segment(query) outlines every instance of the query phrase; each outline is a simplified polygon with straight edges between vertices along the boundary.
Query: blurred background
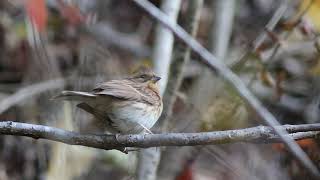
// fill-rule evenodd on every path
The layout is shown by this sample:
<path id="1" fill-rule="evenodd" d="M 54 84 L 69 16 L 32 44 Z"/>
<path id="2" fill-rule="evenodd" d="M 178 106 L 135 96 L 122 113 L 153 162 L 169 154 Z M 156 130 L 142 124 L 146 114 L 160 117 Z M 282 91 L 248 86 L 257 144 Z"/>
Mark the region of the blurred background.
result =
<path id="1" fill-rule="evenodd" d="M 163 115 L 152 131 L 157 132 L 197 132 L 245 128 L 264 124 L 261 120 L 232 87 L 215 72 L 199 61 L 199 57 L 160 26 L 132 1 L 126 0 L 1 0 L 0 8 L 0 121 L 14 121 L 52 126 L 74 131 L 89 133 L 103 132 L 103 128 L 96 125 L 91 116 L 76 108 L 74 103 L 52 101 L 49 99 L 63 89 L 89 91 L 99 82 L 126 77 L 142 65 L 153 67 L 162 78 L 161 89 L 165 105 Z M 154 5 L 170 12 L 172 20 L 176 21 L 237 74 L 282 124 L 319 123 L 320 91 L 320 40 L 318 36 L 320 28 L 320 0 L 171 0 L 150 0 Z M 199 180 L 268 179 L 311 179 L 307 172 L 288 152 L 281 144 L 261 144 L 237 143 L 226 145 L 158 148 L 157 153 L 161 152 L 160 162 L 153 165 L 157 172 L 155 179 Z M 66 145 L 45 140 L 35 140 L 23 137 L 0 136 L 0 180 L 66 179 L 135 179 L 139 161 L 138 152 L 131 152 L 127 155 L 117 151 L 107 151 L 90 148 Z M 305 139 L 298 142 L 318 168 L 320 167 L 319 142 L 312 139 Z"/>

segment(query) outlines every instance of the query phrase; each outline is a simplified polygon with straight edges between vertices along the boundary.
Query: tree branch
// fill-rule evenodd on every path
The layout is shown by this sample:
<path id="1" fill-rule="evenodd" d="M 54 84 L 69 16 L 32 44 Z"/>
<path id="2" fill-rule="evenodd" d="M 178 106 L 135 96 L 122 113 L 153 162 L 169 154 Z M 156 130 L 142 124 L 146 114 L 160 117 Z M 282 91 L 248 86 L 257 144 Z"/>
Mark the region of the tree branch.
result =
<path id="1" fill-rule="evenodd" d="M 161 77 L 161 81 L 159 81 L 159 85 L 161 96 L 164 93 L 167 85 L 169 70 L 171 62 L 172 57 L 172 53 L 174 42 L 174 37 L 173 33 L 169 30 L 167 28 L 163 27 L 161 23 L 159 23 L 156 28 L 155 41 L 153 50 L 152 59 L 154 63 L 154 67 L 155 73 L 159 75 Z M 181 0 L 164 0 L 161 4 L 161 8 L 162 12 L 166 14 L 168 18 L 166 19 L 171 22 L 176 23 L 180 8 L 181 4 Z"/>
<path id="2" fill-rule="evenodd" d="M 154 134 L 143 134 L 121 135 L 111 135 L 105 134 L 101 135 L 87 134 L 82 134 L 53 127 L 8 121 L 4 121 L 0 123 L 0 134 L 5 135 L 24 136 L 36 139 L 45 139 L 72 145 L 78 145 L 107 150 L 116 149 L 122 149 L 126 147 L 131 147 L 144 148 L 164 146 L 189 146 L 204 145 L 223 144 L 240 142 L 263 143 L 281 142 L 279 136 L 275 133 L 271 127 L 265 126 L 260 126 L 244 129 L 194 133 L 176 133 Z M 319 138 L 320 132 L 320 123 L 315 124 L 289 125 L 278 126 L 279 129 L 286 130 L 291 133 L 287 135 L 297 140 L 308 138 Z"/>
<path id="3" fill-rule="evenodd" d="M 163 111 L 161 116 L 158 122 L 159 127 L 161 127 L 161 132 L 166 132 L 170 129 L 170 125 L 177 124 L 177 122 L 175 122 L 175 118 L 171 118 L 173 114 L 173 108 L 176 101 L 179 90 L 183 80 L 184 74 L 186 71 L 187 65 L 190 61 L 191 53 L 190 47 L 186 46 L 182 43 L 176 43 L 174 47 L 173 54 L 170 67 L 169 76 L 167 86 L 165 92 L 163 96 Z M 161 151 L 161 158 L 158 167 L 158 179 L 174 179 L 178 172 L 182 167 L 180 163 L 182 159 L 185 159 L 182 152 L 186 148 L 177 150 L 176 148 L 166 148 Z M 203 0 L 198 0 L 196 1 L 190 1 L 188 2 L 186 11 L 181 22 L 182 26 L 189 33 L 194 37 L 196 36 L 200 22 L 201 13 L 203 6 Z"/>
<path id="4" fill-rule="evenodd" d="M 212 2 L 211 1 L 212 5 L 213 14 L 212 12 L 213 21 L 211 27 L 211 31 L 209 37 L 209 43 L 210 51 L 214 53 L 219 59 L 225 63 L 226 59 L 226 56 L 228 52 L 234 21 L 236 2 L 235 0 L 218 0 Z"/>
<path id="5" fill-rule="evenodd" d="M 163 95 L 167 86 L 168 79 L 170 66 L 171 62 L 174 43 L 174 36 L 172 32 L 163 26 L 159 23 L 155 30 L 155 36 L 152 57 L 154 64 L 154 69 L 155 73 L 159 75 L 162 79 L 159 83 L 160 94 Z M 150 148 L 139 152 L 138 159 L 138 167 L 136 170 L 136 180 L 157 180 L 157 172 L 158 166 L 160 159 L 160 151 L 155 148 Z M 178 17 L 181 5 L 181 0 L 162 0 L 161 3 L 161 8 L 162 12 L 168 16 L 168 21 L 176 22 Z"/>
<path id="6" fill-rule="evenodd" d="M 282 4 L 281 4 L 275 12 L 272 17 L 266 25 L 264 30 L 260 34 L 251 44 L 252 48 L 248 49 L 241 57 L 230 65 L 231 68 L 235 70 L 239 69 L 240 66 L 241 68 L 249 58 L 248 57 L 251 51 L 252 52 L 256 52 L 257 50 L 262 44 L 266 39 L 268 37 L 267 35 L 267 31 L 265 30 L 272 31 L 273 31 L 276 26 L 283 16 L 287 9 L 289 4 L 288 1 L 289 0 L 283 0 Z"/>
<path id="7" fill-rule="evenodd" d="M 162 128 L 162 133 L 168 130 L 171 119 L 173 108 L 174 103 L 176 100 L 176 96 L 182 83 L 183 77 L 183 72 L 186 67 L 187 63 L 190 61 L 191 51 L 190 47 L 185 46 L 181 43 L 177 43 L 174 48 L 174 53 L 170 67 L 169 77 L 167 85 L 166 90 L 163 96 L 163 111 L 158 123 L 160 123 L 160 127 Z M 197 32 L 200 20 L 201 10 L 203 6 L 203 0 L 198 0 L 196 1 L 190 1 L 187 10 L 186 16 L 183 25 L 186 31 L 190 33 L 194 38 Z"/>

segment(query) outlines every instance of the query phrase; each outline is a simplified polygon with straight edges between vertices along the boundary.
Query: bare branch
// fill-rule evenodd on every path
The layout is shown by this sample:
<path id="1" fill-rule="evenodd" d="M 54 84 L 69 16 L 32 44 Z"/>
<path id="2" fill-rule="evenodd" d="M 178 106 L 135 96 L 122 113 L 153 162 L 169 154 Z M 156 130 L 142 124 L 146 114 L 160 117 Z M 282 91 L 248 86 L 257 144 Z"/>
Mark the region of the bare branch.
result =
<path id="1" fill-rule="evenodd" d="M 71 145 L 78 145 L 90 147 L 107 150 L 116 149 L 120 149 L 126 147 L 133 147 L 144 148 L 164 146 L 189 146 L 204 145 L 223 144 L 241 142 L 264 143 L 280 142 L 279 136 L 276 135 L 272 128 L 265 126 L 260 126 L 244 129 L 208 132 L 192 133 L 176 133 L 154 134 L 143 134 L 121 135 L 107 135 L 81 134 L 79 133 L 48 126 L 31 124 L 8 121 L 0 122 L 0 134 L 5 135 L 24 136 L 36 139 L 45 139 L 59 142 Z M 277 128 L 289 131 L 293 133 L 286 135 L 298 140 L 308 138 L 319 138 L 320 130 L 320 123 L 315 124 L 291 125 L 278 126 Z"/>
<path id="2" fill-rule="evenodd" d="M 191 54 L 191 50 L 187 45 L 187 47 L 180 43 L 178 43 L 174 48 L 175 52 L 170 66 L 170 70 L 169 77 L 167 85 L 166 90 L 163 96 L 163 112 L 161 116 L 159 121 L 161 125 L 163 131 L 167 131 L 169 126 L 169 122 L 172 114 L 174 102 L 176 101 L 176 96 L 182 83 L 183 76 L 183 72 L 185 71 L 187 63 L 189 63 Z M 202 6 L 203 8 L 203 0 L 198 0 L 196 1 L 190 1 L 188 7 L 185 19 L 186 19 L 183 25 L 188 32 L 194 37 L 195 37 L 198 29 Z"/>
<path id="3" fill-rule="evenodd" d="M 300 22 L 302 18 L 308 11 L 311 7 L 315 0 L 310 0 L 307 6 L 298 16 L 296 22 Z M 271 61 L 275 56 L 281 47 L 281 43 L 279 42 L 278 41 L 273 49 L 273 52 L 272 53 L 268 59 L 268 61 Z M 288 39 L 293 32 L 294 27 L 293 29 L 292 27 L 291 31 L 286 32 L 283 39 L 285 40 Z M 295 24 L 298 25 L 298 23 Z"/>
<path id="4" fill-rule="evenodd" d="M 283 16 L 288 7 L 288 0 L 283 0 L 282 4 L 279 7 L 275 12 L 270 20 L 265 27 L 265 29 L 267 29 L 260 33 L 260 34 L 254 41 L 252 45 L 253 47 L 253 49 L 252 50 L 248 50 L 237 60 L 230 65 L 230 67 L 235 69 L 242 66 L 242 64 L 243 64 L 249 59 L 248 56 L 250 52 L 253 52 L 257 51 L 257 50 L 266 39 L 268 36 L 267 37 L 267 32 L 266 30 L 270 31 L 274 31 L 273 30 L 276 26 Z"/>
<path id="5" fill-rule="evenodd" d="M 280 124 L 276 119 L 262 104 L 250 91 L 237 75 L 235 74 L 213 55 L 191 36 L 183 30 L 180 26 L 173 22 L 167 20 L 167 16 L 163 13 L 151 3 L 145 0 L 133 0 L 134 2 L 147 12 L 151 16 L 161 23 L 166 27 L 172 31 L 175 35 L 185 43 L 202 58 L 201 60 L 211 68 L 218 71 L 221 76 L 231 83 L 231 84 L 247 102 L 256 112 L 269 126 L 273 127 L 275 131 L 283 141 L 292 153 L 307 169 L 311 173 L 316 177 L 320 177 L 320 173 L 316 167 L 305 153 L 294 141 L 288 134 L 284 129 L 277 128 Z"/>
<path id="6" fill-rule="evenodd" d="M 220 60 L 225 61 L 225 58 L 228 51 L 230 40 L 232 33 L 233 21 L 235 13 L 235 7 L 236 1 L 234 0 L 220 0 L 212 2 L 213 8 L 213 18 L 213 22 L 211 26 L 211 31 L 210 35 L 211 37 L 209 42 L 210 49 L 212 53 L 213 51 Z"/>
<path id="7" fill-rule="evenodd" d="M 159 23 L 156 28 L 155 44 L 152 57 L 154 64 L 154 68 L 155 72 L 163 79 L 159 81 L 160 93 L 163 94 L 166 88 L 168 79 L 169 70 L 171 62 L 173 46 L 174 42 L 174 36 L 172 32 L 166 28 L 164 27 Z M 164 0 L 161 5 L 161 9 L 167 16 L 167 21 L 169 21 L 173 23 L 176 23 L 177 17 L 179 13 L 181 1 L 179 0 Z"/>
<path id="8" fill-rule="evenodd" d="M 167 86 L 168 79 L 170 66 L 171 62 L 174 42 L 174 36 L 172 32 L 164 27 L 159 23 L 157 24 L 155 35 L 155 41 L 153 49 L 152 59 L 154 63 L 154 71 L 163 79 L 159 83 L 160 94 L 163 95 Z M 137 180 L 156 180 L 157 174 L 158 165 L 160 160 L 160 151 L 155 148 L 151 148 L 139 152 L 139 156 L 137 172 Z M 161 9 L 168 17 L 168 21 L 176 22 L 180 9 L 181 4 L 181 0 L 163 0 L 161 3 Z"/>
<path id="9" fill-rule="evenodd" d="M 269 22 L 267 24 L 265 28 L 269 31 L 273 31 L 273 30 L 276 26 L 283 16 L 283 15 L 287 9 L 289 4 L 288 1 L 289 0 L 283 0 L 282 4 L 279 7 L 273 15 Z M 266 31 L 263 31 L 256 39 L 253 44 L 253 51 L 256 51 L 258 49 L 268 36 Z"/>
<path id="10" fill-rule="evenodd" d="M 177 43 L 174 47 L 174 51 L 172 61 L 170 66 L 170 70 L 169 77 L 167 85 L 165 92 L 163 96 L 163 111 L 158 123 L 162 130 L 161 132 L 168 132 L 170 124 L 176 124 L 175 118 L 171 118 L 173 111 L 173 107 L 179 93 L 179 90 L 184 76 L 184 72 L 186 72 L 187 65 L 190 61 L 191 51 L 190 47 L 186 46 L 181 43 Z M 181 170 L 181 165 L 179 159 L 185 159 L 180 151 L 184 151 L 181 149 L 177 150 L 176 148 L 167 148 L 161 151 L 161 158 L 158 169 L 158 179 L 174 179 L 174 178 L 178 172 L 176 171 Z M 201 11 L 203 7 L 203 0 L 199 0 L 195 1 L 189 1 L 182 23 L 182 27 L 195 38 L 198 28 L 200 21 Z"/>

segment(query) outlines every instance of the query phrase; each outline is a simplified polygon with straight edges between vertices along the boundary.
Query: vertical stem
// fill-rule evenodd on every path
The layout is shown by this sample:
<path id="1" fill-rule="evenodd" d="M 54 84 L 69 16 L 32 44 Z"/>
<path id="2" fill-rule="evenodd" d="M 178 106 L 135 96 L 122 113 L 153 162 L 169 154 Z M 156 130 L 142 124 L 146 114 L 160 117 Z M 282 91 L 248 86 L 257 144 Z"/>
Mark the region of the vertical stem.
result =
<path id="1" fill-rule="evenodd" d="M 168 127 L 168 123 L 170 118 L 171 118 L 173 106 L 176 99 L 176 95 L 181 85 L 183 77 L 182 78 L 182 73 L 184 70 L 186 65 L 190 60 L 191 48 L 180 43 L 174 48 L 174 56 L 171 63 L 169 77 L 166 90 L 163 97 L 164 107 L 162 115 L 159 121 L 160 121 L 163 130 L 166 131 Z M 186 17 L 182 25 L 186 31 L 190 33 L 194 37 L 195 37 L 198 29 L 201 11 L 203 4 L 203 0 L 199 0 L 195 1 L 190 1 L 188 6 L 187 13 Z"/>
<path id="2" fill-rule="evenodd" d="M 154 69 L 157 75 L 158 75 L 163 79 L 159 82 L 160 88 L 160 92 L 162 96 L 165 91 L 168 79 L 169 70 L 171 62 L 174 39 L 174 34 L 168 29 L 164 27 L 159 23 L 156 28 L 155 39 L 155 43 L 153 51 L 153 55 Z M 157 172 L 158 164 L 160 160 L 160 150 L 156 148 L 151 148 L 147 149 L 139 151 L 139 157 L 137 169 L 137 180 L 155 180 L 157 176 Z M 169 16 L 167 20 L 173 23 L 176 23 L 177 18 L 180 8 L 181 0 L 163 0 L 161 6 L 163 12 Z"/>
<path id="3" fill-rule="evenodd" d="M 209 44 L 210 48 L 210 51 L 214 53 L 218 59 L 224 59 L 228 50 L 230 38 L 232 33 L 232 29 L 234 16 L 235 12 L 235 0 L 217 0 L 212 2 L 213 8 L 213 21 L 211 31 L 211 36 Z"/>
<path id="4" fill-rule="evenodd" d="M 172 110 L 176 99 L 176 93 L 178 92 L 182 82 L 183 77 L 182 74 L 185 68 L 186 64 L 190 61 L 190 57 L 191 51 L 190 47 L 184 45 L 178 42 L 174 49 L 174 56 L 170 67 L 170 71 L 169 78 L 166 90 L 164 94 L 163 103 L 164 101 L 164 107 L 162 115 L 159 121 L 163 131 L 167 131 L 172 120 L 171 118 L 172 114 Z M 172 147 L 168 147 L 162 152 L 161 159 L 158 170 L 158 179 L 174 179 L 176 175 L 180 172 L 182 167 L 181 165 L 186 158 L 186 157 L 193 148 L 191 147 L 178 148 Z M 189 1 L 186 16 L 183 20 L 182 25 L 186 31 L 190 33 L 194 37 L 196 36 L 199 24 L 202 9 L 203 5 L 203 0 L 199 0 L 195 1 Z"/>
<path id="5" fill-rule="evenodd" d="M 158 75 L 162 78 L 159 82 L 160 88 L 160 93 L 163 94 L 166 88 L 167 83 L 168 79 L 169 70 L 171 62 L 173 45 L 174 41 L 174 36 L 172 32 L 160 24 L 158 24 L 156 28 L 155 41 L 155 45 L 153 51 L 153 57 L 152 57 L 154 64 L 154 69 L 157 75 Z M 179 0 L 163 0 L 163 1 L 161 5 L 161 10 L 168 15 L 168 21 L 175 22 L 177 18 L 180 7 L 181 1 Z"/>

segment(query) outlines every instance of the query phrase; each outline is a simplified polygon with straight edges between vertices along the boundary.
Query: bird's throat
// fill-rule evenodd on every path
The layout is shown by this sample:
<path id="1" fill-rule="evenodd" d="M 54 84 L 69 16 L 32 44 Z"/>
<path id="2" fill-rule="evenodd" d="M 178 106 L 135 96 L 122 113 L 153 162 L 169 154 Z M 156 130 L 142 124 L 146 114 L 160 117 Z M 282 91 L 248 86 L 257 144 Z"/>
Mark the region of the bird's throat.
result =
<path id="1" fill-rule="evenodd" d="M 159 88 L 157 84 L 152 82 L 148 83 L 148 88 L 150 89 L 157 94 L 158 97 L 160 98 Z"/>

